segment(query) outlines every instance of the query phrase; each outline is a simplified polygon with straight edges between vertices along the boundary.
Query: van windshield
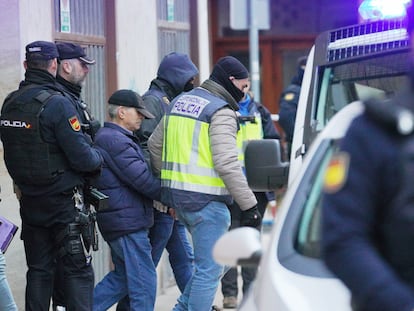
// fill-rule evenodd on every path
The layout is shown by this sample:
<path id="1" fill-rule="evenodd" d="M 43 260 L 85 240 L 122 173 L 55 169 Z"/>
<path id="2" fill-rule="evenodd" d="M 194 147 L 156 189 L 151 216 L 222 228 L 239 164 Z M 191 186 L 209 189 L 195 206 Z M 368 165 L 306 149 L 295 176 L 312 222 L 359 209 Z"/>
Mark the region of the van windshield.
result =
<path id="1" fill-rule="evenodd" d="M 387 55 L 382 54 L 381 57 L 371 57 L 364 59 L 354 59 L 350 62 L 341 63 L 324 67 L 322 66 L 318 68 L 319 82 L 317 88 L 318 92 L 316 97 L 317 101 L 314 118 L 315 123 L 314 126 L 317 132 L 321 131 L 335 114 L 346 105 L 354 101 L 361 100 L 365 100 L 372 97 L 384 99 L 394 95 L 406 82 L 406 77 L 409 67 L 408 59 L 410 59 L 408 51 L 400 52 Z"/>

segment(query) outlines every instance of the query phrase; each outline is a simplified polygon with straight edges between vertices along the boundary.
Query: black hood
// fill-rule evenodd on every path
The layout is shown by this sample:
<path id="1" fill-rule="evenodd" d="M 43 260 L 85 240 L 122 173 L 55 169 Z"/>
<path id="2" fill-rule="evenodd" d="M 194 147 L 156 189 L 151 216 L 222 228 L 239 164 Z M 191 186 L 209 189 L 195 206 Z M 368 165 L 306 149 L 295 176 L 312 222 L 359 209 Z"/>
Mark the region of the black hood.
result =
<path id="1" fill-rule="evenodd" d="M 184 91 L 184 89 L 188 81 L 197 76 L 199 72 L 197 68 L 186 54 L 173 52 L 164 57 L 159 66 L 157 74 L 158 79 L 166 81 L 174 90 L 177 95 Z"/>

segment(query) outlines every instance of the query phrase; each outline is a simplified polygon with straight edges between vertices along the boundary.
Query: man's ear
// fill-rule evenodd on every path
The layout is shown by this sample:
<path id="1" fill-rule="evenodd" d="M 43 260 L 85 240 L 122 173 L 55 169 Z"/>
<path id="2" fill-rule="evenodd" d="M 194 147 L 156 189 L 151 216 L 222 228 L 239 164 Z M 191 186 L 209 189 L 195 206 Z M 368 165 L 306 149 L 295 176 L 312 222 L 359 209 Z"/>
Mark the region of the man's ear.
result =
<path id="1" fill-rule="evenodd" d="M 62 59 L 60 65 L 65 73 L 70 74 L 72 71 L 72 63 L 71 65 L 70 61 L 63 60 L 62 62 Z"/>
<path id="2" fill-rule="evenodd" d="M 57 58 L 54 58 L 50 64 L 49 65 L 48 71 L 53 75 L 56 77 L 57 72 L 58 68 L 58 63 Z"/>
<path id="3" fill-rule="evenodd" d="M 123 106 L 119 106 L 118 111 L 118 115 L 119 119 L 122 119 L 120 120 L 124 119 L 125 115 L 125 110 Z"/>

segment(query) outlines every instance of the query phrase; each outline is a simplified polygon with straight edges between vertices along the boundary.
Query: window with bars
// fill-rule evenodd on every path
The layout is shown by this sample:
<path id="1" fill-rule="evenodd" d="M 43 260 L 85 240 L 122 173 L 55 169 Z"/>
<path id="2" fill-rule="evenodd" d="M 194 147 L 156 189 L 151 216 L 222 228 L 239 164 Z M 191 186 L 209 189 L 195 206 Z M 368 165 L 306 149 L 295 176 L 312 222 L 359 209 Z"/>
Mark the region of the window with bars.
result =
<path id="1" fill-rule="evenodd" d="M 159 55 L 159 61 L 167 54 L 174 51 L 183 53 L 190 54 L 190 13 L 189 0 L 157 0 L 158 31 Z"/>
<path id="2" fill-rule="evenodd" d="M 94 117 L 104 123 L 106 116 L 106 84 L 105 51 L 105 27 L 104 23 L 105 17 L 105 0 L 90 0 L 86 1 L 80 0 L 54 0 L 54 38 L 56 42 L 72 42 L 80 45 L 84 48 L 87 55 L 96 60 L 96 64 L 91 66 L 86 82 L 85 86 L 82 91 L 82 98 L 90 109 Z"/>

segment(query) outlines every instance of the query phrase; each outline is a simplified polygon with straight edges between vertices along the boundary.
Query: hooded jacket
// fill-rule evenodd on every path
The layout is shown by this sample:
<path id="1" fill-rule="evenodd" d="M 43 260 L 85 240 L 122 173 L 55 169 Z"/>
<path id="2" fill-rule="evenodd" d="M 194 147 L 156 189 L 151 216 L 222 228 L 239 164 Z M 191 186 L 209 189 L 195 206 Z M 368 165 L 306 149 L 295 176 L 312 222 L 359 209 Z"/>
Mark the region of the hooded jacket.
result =
<path id="1" fill-rule="evenodd" d="M 152 113 L 155 117 L 154 119 L 146 119 L 142 121 L 141 128 L 137 131 L 137 135 L 140 139 L 141 144 L 145 152 L 148 148 L 147 145 L 147 141 L 157 125 L 164 115 L 169 104 L 176 96 L 183 92 L 188 81 L 197 76 L 199 72 L 197 68 L 186 54 L 172 52 L 164 57 L 159 66 L 156 79 L 152 80 L 149 89 L 144 93 L 143 97 L 147 110 Z"/>

